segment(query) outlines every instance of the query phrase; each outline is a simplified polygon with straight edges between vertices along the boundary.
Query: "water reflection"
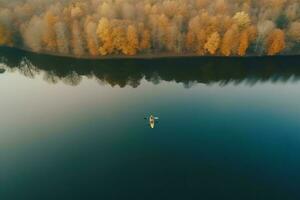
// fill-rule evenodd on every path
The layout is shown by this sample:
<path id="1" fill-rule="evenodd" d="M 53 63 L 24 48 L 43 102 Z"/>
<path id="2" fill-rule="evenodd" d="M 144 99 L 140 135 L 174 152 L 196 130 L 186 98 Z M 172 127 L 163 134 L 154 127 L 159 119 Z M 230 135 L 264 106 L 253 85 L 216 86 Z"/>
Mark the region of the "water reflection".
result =
<path id="1" fill-rule="evenodd" d="M 51 84 L 55 84 L 59 82 L 74 86 L 79 85 L 83 77 L 94 79 L 101 84 L 108 84 L 112 86 L 118 86 L 122 88 L 126 86 L 136 87 L 140 86 L 140 82 L 143 78 L 157 85 L 161 80 L 168 81 L 174 81 L 178 83 L 182 83 L 188 88 L 197 83 L 210 84 L 217 83 L 221 85 L 226 85 L 229 83 L 239 84 L 242 82 L 253 85 L 259 82 L 278 82 L 297 81 L 300 77 L 300 56 L 281 57 L 267 58 L 268 57 L 258 58 L 185 58 L 150 60 L 81 60 L 34 54 L 19 50 L 0 47 L 0 66 L 11 72 L 18 71 L 25 76 L 29 78 L 33 78 L 37 75 L 42 74 L 44 80 Z"/>

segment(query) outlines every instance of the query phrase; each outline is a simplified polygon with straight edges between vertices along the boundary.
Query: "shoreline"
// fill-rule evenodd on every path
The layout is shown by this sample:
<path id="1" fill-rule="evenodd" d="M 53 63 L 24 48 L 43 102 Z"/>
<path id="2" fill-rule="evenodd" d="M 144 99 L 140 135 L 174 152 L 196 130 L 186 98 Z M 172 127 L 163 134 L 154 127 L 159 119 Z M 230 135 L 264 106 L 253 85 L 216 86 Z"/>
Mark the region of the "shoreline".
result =
<path id="1" fill-rule="evenodd" d="M 41 52 L 36 52 L 26 48 L 16 47 L 4 46 L 0 46 L 0 48 L 14 49 L 17 50 L 37 55 L 48 56 L 58 57 L 65 58 L 83 60 L 150 60 L 171 59 L 192 58 L 201 58 L 208 59 L 206 58 L 225 59 L 230 59 L 234 58 L 238 59 L 257 58 L 262 58 L 283 57 L 291 57 L 300 56 L 300 54 L 289 54 L 267 55 L 249 55 L 241 56 L 235 55 L 231 56 L 213 55 L 209 55 L 187 54 L 177 54 L 173 53 L 147 54 L 141 54 L 132 56 L 120 55 L 96 56 L 85 55 L 81 56 L 77 56 L 70 54 L 62 54 L 50 52 L 43 51 Z"/>

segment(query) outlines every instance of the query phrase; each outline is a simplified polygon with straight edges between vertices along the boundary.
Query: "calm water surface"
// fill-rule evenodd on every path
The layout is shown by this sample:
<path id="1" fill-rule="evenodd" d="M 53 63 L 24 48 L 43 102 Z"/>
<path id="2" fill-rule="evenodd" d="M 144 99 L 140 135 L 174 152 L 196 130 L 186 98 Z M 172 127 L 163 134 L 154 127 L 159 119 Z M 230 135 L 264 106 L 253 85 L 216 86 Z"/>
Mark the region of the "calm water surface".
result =
<path id="1" fill-rule="evenodd" d="M 300 182 L 300 84 L 300 57 L 245 59 L 215 59 L 211 58 L 146 61 L 121 60 L 107 61 L 94 61 L 58 58 L 31 54 L 11 49 L 0 48 L 0 68 L 5 70 L 0 76 L 1 105 L 0 124 L 0 199 L 6 200 L 65 199 L 142 200 L 209 199 L 262 199 L 295 200 L 300 198 L 299 188 Z M 153 130 L 143 118 L 151 114 L 159 116 L 160 120 Z"/>

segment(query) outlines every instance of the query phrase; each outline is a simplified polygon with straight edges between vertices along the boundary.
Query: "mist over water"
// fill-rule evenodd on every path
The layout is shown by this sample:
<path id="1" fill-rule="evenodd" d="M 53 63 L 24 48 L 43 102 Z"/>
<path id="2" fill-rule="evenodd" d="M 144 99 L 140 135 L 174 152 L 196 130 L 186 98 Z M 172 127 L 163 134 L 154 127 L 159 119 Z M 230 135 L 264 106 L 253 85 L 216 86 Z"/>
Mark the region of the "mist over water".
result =
<path id="1" fill-rule="evenodd" d="M 0 45 L 11 46 L 27 49 L 31 51 L 80 57 L 96 57 L 114 55 L 140 56 L 151 55 L 207 55 L 230 56 L 261 55 L 292 54 L 300 54 L 300 5 L 298 0 L 220 0 L 213 1 L 207 0 L 88 0 L 84 1 L 66 0 L 28 0 L 10 1 L 0 0 Z"/>

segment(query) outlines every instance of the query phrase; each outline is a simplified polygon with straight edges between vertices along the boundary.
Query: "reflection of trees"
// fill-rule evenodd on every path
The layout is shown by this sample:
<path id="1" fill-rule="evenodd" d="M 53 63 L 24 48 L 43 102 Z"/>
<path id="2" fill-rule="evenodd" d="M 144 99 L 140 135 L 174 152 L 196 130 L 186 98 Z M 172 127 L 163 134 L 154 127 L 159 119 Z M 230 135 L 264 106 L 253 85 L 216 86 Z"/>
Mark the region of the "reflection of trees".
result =
<path id="1" fill-rule="evenodd" d="M 64 83 L 68 85 L 75 86 L 79 84 L 81 82 L 82 78 L 82 77 L 78 75 L 75 71 L 70 72 L 67 76 L 66 76 L 62 79 Z"/>
<path id="2" fill-rule="evenodd" d="M 53 71 L 49 71 L 45 73 L 44 72 L 44 76 L 43 79 L 47 82 L 49 83 L 54 84 L 58 83 L 59 79 L 55 74 Z"/>
<path id="3" fill-rule="evenodd" d="M 36 77 L 34 76 L 38 74 L 39 74 L 39 69 L 32 64 L 28 58 L 24 57 L 21 61 L 18 67 L 20 73 L 27 77 L 32 78 Z"/>
<path id="4" fill-rule="evenodd" d="M 241 58 L 180 58 L 149 60 L 82 60 L 49 56 L 39 55 L 8 48 L 0 48 L 0 54 L 1 62 L 8 66 L 7 70 L 12 71 L 17 70 L 22 74 L 27 77 L 33 78 L 42 71 L 44 74 L 44 80 L 52 84 L 62 82 L 66 84 L 75 86 L 79 84 L 84 76 L 90 79 L 94 79 L 101 84 L 108 84 L 112 86 L 126 87 L 124 86 L 138 87 L 143 78 L 157 85 L 161 80 L 168 81 L 174 81 L 178 83 L 182 83 L 187 89 L 197 83 L 201 83 L 208 84 L 217 83 L 221 85 L 227 85 L 228 83 L 239 84 L 242 82 L 249 85 L 253 85 L 259 82 L 285 82 L 299 79 L 300 75 L 300 61 L 299 57 L 281 57 Z"/>

